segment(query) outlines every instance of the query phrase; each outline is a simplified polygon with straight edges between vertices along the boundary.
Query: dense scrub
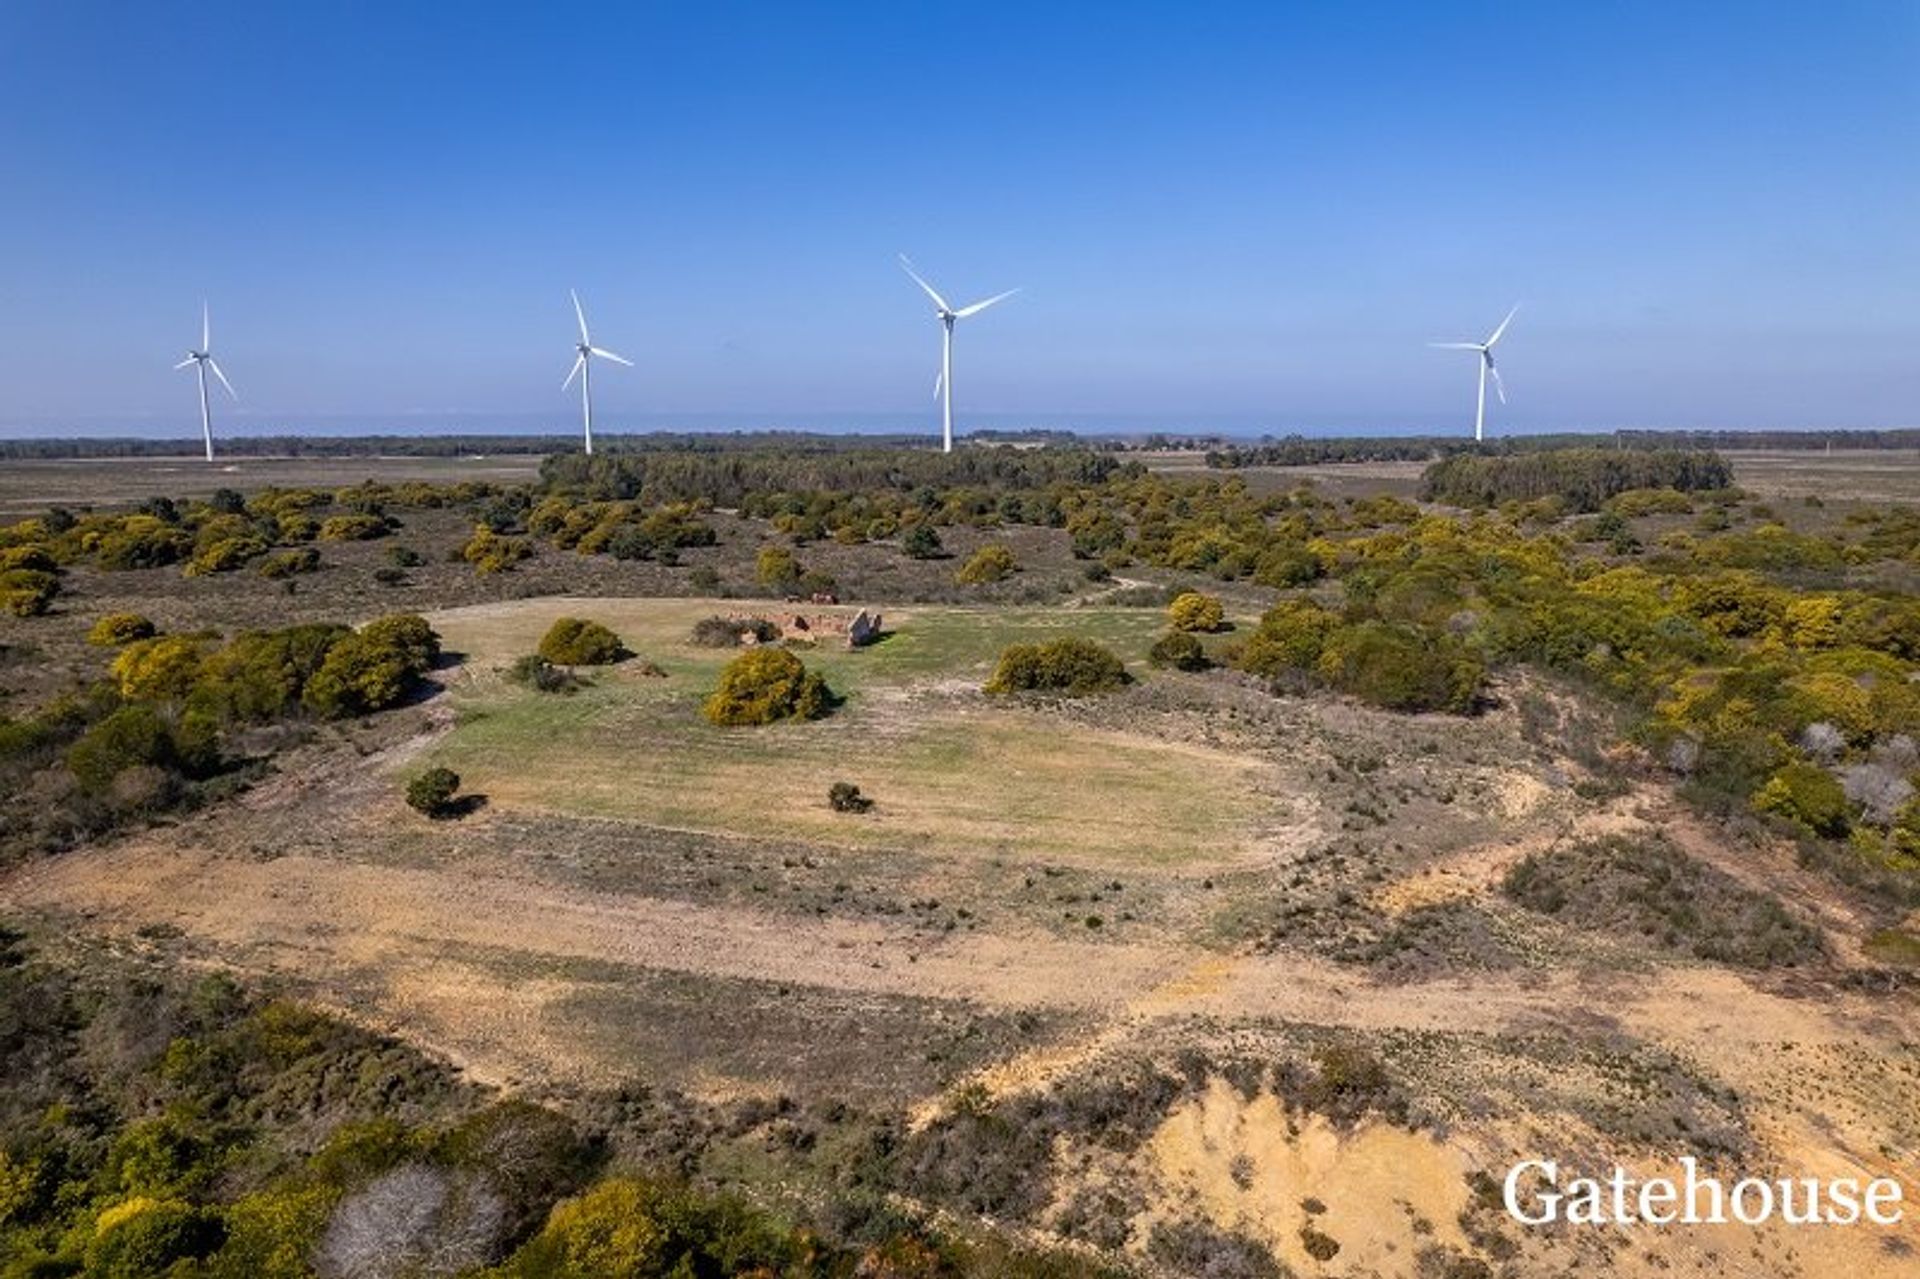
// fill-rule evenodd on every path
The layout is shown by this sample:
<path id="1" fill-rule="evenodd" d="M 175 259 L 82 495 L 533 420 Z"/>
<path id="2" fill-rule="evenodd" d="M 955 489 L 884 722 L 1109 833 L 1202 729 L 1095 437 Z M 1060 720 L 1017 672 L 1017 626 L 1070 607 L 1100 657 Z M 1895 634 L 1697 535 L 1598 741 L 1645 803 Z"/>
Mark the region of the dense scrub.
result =
<path id="1" fill-rule="evenodd" d="M 617 662 L 630 654 L 618 636 L 606 626 L 594 621 L 564 616 L 555 621 L 540 642 L 538 649 L 539 656 L 556 665 L 602 665 Z"/>
<path id="2" fill-rule="evenodd" d="M 357 632 L 329 622 L 239 633 L 226 640 L 204 635 L 154 635 L 121 643 L 101 680 L 18 719 L 0 719 L 0 810 L 7 817 L 0 857 L 8 860 L 105 832 L 116 825 L 215 798 L 249 775 L 257 751 L 317 720 L 367 714 L 397 705 L 412 695 L 439 655 L 439 638 L 421 618 L 400 614 L 371 622 Z M 140 619 L 110 618 L 103 639 L 138 633 Z"/>
<path id="3" fill-rule="evenodd" d="M 1528 501 L 1556 496 L 1580 511 L 1595 511 L 1609 499 L 1630 490 L 1669 489 L 1684 492 L 1727 489 L 1733 484 L 1731 467 L 1713 452 L 1670 450 L 1640 451 L 1573 448 L 1490 457 L 1459 453 L 1431 465 L 1422 476 L 1423 498 L 1466 507 L 1487 507 L 1511 500 Z"/>
<path id="4" fill-rule="evenodd" d="M 284 1001 L 253 996 L 223 976 L 189 977 L 87 954 L 51 957 L 21 932 L 0 931 L 0 1204 L 0 1272 L 10 1276 L 98 1275 L 104 1279 L 284 1279 L 485 1273 L 503 1279 L 655 1279 L 756 1274 L 815 1279 L 868 1275 L 1088 1279 L 1107 1272 L 1086 1260 L 1026 1253 L 988 1237 L 963 1243 L 855 1196 L 806 1223 L 634 1156 L 656 1139 L 688 1156 L 716 1134 L 754 1129 L 767 1115 L 688 1122 L 638 1090 L 610 1100 L 624 1125 L 613 1130 L 522 1101 L 501 1100 L 403 1045 Z"/>

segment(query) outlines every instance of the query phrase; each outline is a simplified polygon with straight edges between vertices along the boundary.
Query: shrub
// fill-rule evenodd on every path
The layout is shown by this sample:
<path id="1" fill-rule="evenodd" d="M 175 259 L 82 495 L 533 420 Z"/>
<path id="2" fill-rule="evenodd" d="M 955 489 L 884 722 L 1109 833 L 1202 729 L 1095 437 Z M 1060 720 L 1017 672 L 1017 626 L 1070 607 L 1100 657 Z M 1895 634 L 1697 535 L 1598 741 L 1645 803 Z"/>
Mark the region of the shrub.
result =
<path id="1" fill-rule="evenodd" d="M 507 678 L 514 683 L 546 693 L 571 694 L 585 686 L 585 682 L 564 668 L 555 665 L 545 657 L 537 653 L 522 656 L 508 669 Z"/>
<path id="2" fill-rule="evenodd" d="M 556 665 L 601 665 L 617 662 L 630 654 L 616 634 L 606 627 L 594 621 L 570 617 L 561 617 L 554 622 L 539 643 L 538 654 Z"/>
<path id="3" fill-rule="evenodd" d="M 57 573 L 58 565 L 52 554 L 44 545 L 30 544 L 0 548 L 0 571 L 27 570 L 49 573 Z"/>
<path id="4" fill-rule="evenodd" d="M 972 555 L 956 574 L 956 581 L 963 585 L 978 585 L 998 582 L 1013 574 L 1018 567 L 1015 557 L 1009 548 L 1001 544 L 993 543 L 982 547 Z"/>
<path id="5" fill-rule="evenodd" d="M 944 548 L 938 533 L 932 525 L 925 523 L 915 525 L 903 538 L 903 549 L 908 557 L 918 560 L 926 560 L 938 558 L 943 554 Z"/>
<path id="6" fill-rule="evenodd" d="M 799 562 L 792 552 L 782 547 L 771 546 L 761 549 L 756 559 L 756 576 L 758 581 L 764 585 L 782 589 L 790 588 L 798 584 L 804 572 Z"/>
<path id="7" fill-rule="evenodd" d="M 1004 649 L 995 670 L 984 690 L 990 693 L 1037 691 L 1077 696 L 1100 692 L 1121 686 L 1129 680 L 1122 661 L 1109 650 L 1089 640 L 1070 637 L 1038 644 L 1016 644 Z"/>
<path id="8" fill-rule="evenodd" d="M 780 630 L 772 621 L 762 618 L 729 618 L 716 615 L 699 620 L 692 629 L 692 643 L 704 647 L 725 648 L 739 645 L 744 635 L 751 635 L 757 643 L 770 643 L 779 638 Z"/>
<path id="9" fill-rule="evenodd" d="M 1433 636 L 1386 624 L 1369 622 L 1337 629 L 1329 639 L 1316 667 L 1322 677 L 1337 689 L 1385 709 L 1414 712 L 1440 710 L 1464 714 L 1476 705 L 1485 673 L 1480 663 L 1450 636 Z"/>
<path id="10" fill-rule="evenodd" d="M 438 638 L 424 620 L 407 614 L 377 620 L 332 644 L 316 674 L 306 683 L 301 699 L 308 708 L 323 716 L 339 717 L 369 713 L 395 705 L 412 692 L 438 655 Z"/>
<path id="11" fill-rule="evenodd" d="M 272 631 L 246 631 L 204 659 L 196 673 L 188 706 L 223 721 L 271 721 L 299 705 L 306 685 L 322 665 L 331 647 L 353 633 L 346 627 L 329 623 L 309 623 Z"/>
<path id="12" fill-rule="evenodd" d="M 453 801 L 461 780 L 457 773 L 444 767 L 434 767 L 411 779 L 406 788 L 406 801 L 410 807 L 432 819 L 439 819 L 449 815 L 453 810 Z"/>
<path id="13" fill-rule="evenodd" d="M 513 567 L 533 554 L 532 544 L 524 538 L 505 537 L 484 525 L 477 525 L 473 537 L 462 547 L 461 556 L 482 575 L 511 571 Z"/>
<path id="14" fill-rule="evenodd" d="M 93 1235 L 85 1245 L 85 1274 L 103 1279 L 146 1279 L 150 1276 L 187 1272 L 194 1262 L 217 1249 L 225 1237 L 218 1214 L 175 1201 L 138 1196 L 109 1207 L 99 1215 Z"/>
<path id="15" fill-rule="evenodd" d="M 1219 598 L 1196 592 L 1187 592 L 1177 596 L 1167 608 L 1171 627 L 1180 632 L 1213 632 L 1221 629 L 1224 619 L 1223 607 Z"/>
<path id="16" fill-rule="evenodd" d="M 198 673 L 202 655 L 200 644 L 188 636 L 167 636 L 136 641 L 125 646 L 111 663 L 110 670 L 123 697 L 133 700 L 184 698 L 191 690 Z"/>
<path id="17" fill-rule="evenodd" d="M 252 535 L 242 535 L 214 540 L 195 553 L 184 570 L 186 576 L 200 576 L 233 571 L 270 549 L 265 541 Z"/>
<path id="18" fill-rule="evenodd" d="M 386 517 L 374 514 L 350 514 L 329 518 L 320 525 L 318 536 L 320 541 L 339 542 L 372 540 L 388 535 L 392 526 Z"/>
<path id="19" fill-rule="evenodd" d="M 873 805 L 873 800 L 863 795 L 857 785 L 843 781 L 836 781 L 829 787 L 828 802 L 830 807 L 834 812 L 849 813 L 862 813 L 870 810 Z"/>
<path id="20" fill-rule="evenodd" d="M 802 662 L 790 652 L 779 648 L 758 648 L 735 657 L 722 672 L 718 688 L 706 700 L 702 709 L 709 721 L 722 726 L 761 725 L 785 719 L 813 719 L 830 711 L 834 697 L 819 675 L 806 670 Z"/>
<path id="21" fill-rule="evenodd" d="M 1159 638 L 1149 650 L 1149 660 L 1155 667 L 1165 667 L 1192 672 L 1206 669 L 1210 664 L 1203 645 L 1195 635 L 1175 630 Z"/>
<path id="22" fill-rule="evenodd" d="M 1848 828 L 1848 802 L 1842 784 L 1824 769 L 1812 764 L 1795 762 L 1779 768 L 1753 798 L 1754 806 L 1760 811 L 1776 814 L 1812 833 L 1830 837 L 1843 836 Z"/>
<path id="23" fill-rule="evenodd" d="M 259 575 L 270 580 L 279 580 L 317 570 L 320 564 L 319 552 L 310 547 L 300 547 L 272 554 L 265 557 L 255 569 Z"/>
<path id="24" fill-rule="evenodd" d="M 59 579 L 54 573 L 36 569 L 19 568 L 0 571 L 0 605 L 16 616 L 23 617 L 39 616 L 47 612 L 59 590 Z"/>
<path id="25" fill-rule="evenodd" d="M 96 792 L 105 791 L 122 771 L 138 767 L 172 768 L 178 760 L 169 726 L 156 708 L 143 702 L 121 707 L 88 730 L 68 749 L 67 765 L 83 788 Z"/>
<path id="26" fill-rule="evenodd" d="M 151 620 L 140 614 L 128 612 L 105 615 L 97 620 L 87 634 L 87 642 L 98 647 L 119 647 L 136 641 L 152 638 L 157 632 Z"/>

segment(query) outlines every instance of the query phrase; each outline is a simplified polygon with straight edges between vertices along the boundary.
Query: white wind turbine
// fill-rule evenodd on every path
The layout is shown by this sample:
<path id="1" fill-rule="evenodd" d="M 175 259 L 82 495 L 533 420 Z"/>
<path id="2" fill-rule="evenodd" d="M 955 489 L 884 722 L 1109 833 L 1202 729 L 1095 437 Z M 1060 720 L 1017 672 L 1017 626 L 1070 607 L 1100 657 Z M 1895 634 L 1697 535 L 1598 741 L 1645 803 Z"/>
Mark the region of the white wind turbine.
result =
<path id="1" fill-rule="evenodd" d="M 211 354 L 210 343 L 210 315 L 207 304 L 203 301 L 203 333 L 200 348 L 189 350 L 185 359 L 174 366 L 175 370 L 196 366 L 206 461 L 212 462 L 215 458 L 210 421 L 210 407 L 207 374 L 210 369 L 236 402 L 237 394 Z"/>
<path id="2" fill-rule="evenodd" d="M 612 352 L 592 345 L 586 320 L 577 292 L 569 290 L 579 325 L 580 339 L 576 346 L 576 360 L 562 387 L 563 392 L 569 387 L 576 376 L 580 378 L 582 391 L 584 450 L 587 455 L 593 454 L 592 407 L 590 388 L 590 361 L 596 357 L 607 359 L 628 367 L 634 367 L 633 362 Z"/>
<path id="3" fill-rule="evenodd" d="M 936 380 L 935 395 L 942 398 L 943 452 L 951 453 L 953 438 L 952 389 L 952 354 L 954 326 L 956 321 L 976 314 L 1020 291 L 1016 288 L 956 310 L 924 279 L 915 272 L 909 259 L 901 253 L 900 260 L 903 270 L 929 295 L 936 307 L 936 313 L 943 327 L 943 349 L 941 370 Z"/>
<path id="4" fill-rule="evenodd" d="M 1488 374 L 1492 375 L 1498 397 L 1502 405 L 1506 404 L 1503 381 L 1495 365 L 1492 350 L 1520 308 L 1517 303 L 1484 342 L 1475 343 L 1471 342 L 1429 343 L 1431 347 L 1442 349 L 1472 350 L 1480 356 L 1475 425 L 1475 441 L 1483 439 L 1485 392 Z"/>

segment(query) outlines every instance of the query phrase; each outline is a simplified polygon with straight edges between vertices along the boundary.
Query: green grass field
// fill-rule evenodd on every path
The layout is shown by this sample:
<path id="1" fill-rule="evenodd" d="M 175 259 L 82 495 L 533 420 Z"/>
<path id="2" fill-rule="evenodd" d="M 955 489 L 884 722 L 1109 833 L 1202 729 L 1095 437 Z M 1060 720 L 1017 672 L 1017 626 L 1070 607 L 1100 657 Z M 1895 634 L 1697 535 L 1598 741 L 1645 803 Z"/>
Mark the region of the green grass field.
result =
<path id="1" fill-rule="evenodd" d="M 1085 726 L 1047 708 L 989 699 L 977 691 L 1005 644 L 1076 633 L 1109 644 L 1145 679 L 1144 651 L 1164 622 L 1159 609 L 914 609 L 888 616 L 889 638 L 862 651 L 829 640 L 801 654 L 847 700 L 824 721 L 741 729 L 717 729 L 701 718 L 700 705 L 732 651 L 696 648 L 687 641 L 694 620 L 730 608 L 727 602 L 688 600 L 540 600 L 444 613 L 431 619 L 470 674 L 455 683 L 458 727 L 434 747 L 428 762 L 449 766 L 493 805 L 631 820 L 666 827 L 857 846 L 926 847 L 964 855 L 1031 854 L 1123 864 L 1228 857 L 1245 846 L 1261 804 L 1255 785 L 1267 767 L 1260 761 L 1126 730 Z M 594 673 L 594 685 L 568 697 L 523 690 L 500 677 L 498 669 L 534 646 L 556 616 L 592 616 L 615 629 L 640 656 L 666 670 L 666 678 L 643 676 L 636 661 Z M 829 784 L 851 780 L 878 804 L 866 815 L 834 814 L 824 801 Z"/>

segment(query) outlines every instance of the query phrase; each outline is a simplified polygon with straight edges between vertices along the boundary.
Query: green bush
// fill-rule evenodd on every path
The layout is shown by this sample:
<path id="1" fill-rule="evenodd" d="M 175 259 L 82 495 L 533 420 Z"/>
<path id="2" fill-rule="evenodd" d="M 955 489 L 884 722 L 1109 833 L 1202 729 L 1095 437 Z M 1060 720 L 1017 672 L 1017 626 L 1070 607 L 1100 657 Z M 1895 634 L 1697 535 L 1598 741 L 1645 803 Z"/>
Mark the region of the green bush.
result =
<path id="1" fill-rule="evenodd" d="M 503 536 L 485 525 L 477 525 L 473 537 L 462 548 L 461 555 L 481 575 L 510 571 L 519 563 L 533 554 L 533 545 L 527 539 Z"/>
<path id="2" fill-rule="evenodd" d="M 918 523 L 903 538 L 903 548 L 908 557 L 918 560 L 926 560 L 938 558 L 943 554 L 944 548 L 938 533 L 932 525 L 925 523 Z"/>
<path id="3" fill-rule="evenodd" d="M 1316 667 L 1331 635 L 1340 627 L 1339 617 L 1309 601 L 1288 599 L 1264 614 L 1255 633 L 1240 651 L 1235 663 L 1240 669 L 1271 679 L 1289 671 L 1309 671 Z"/>
<path id="4" fill-rule="evenodd" d="M 1814 834 L 1830 837 L 1845 836 L 1849 823 L 1849 807 L 1842 784 L 1825 770 L 1813 764 L 1796 762 L 1780 768 L 1753 797 L 1754 806 L 1760 811 L 1775 814 Z"/>
<path id="5" fill-rule="evenodd" d="M 85 1245 L 85 1274 L 96 1279 L 144 1279 L 183 1272 L 220 1246 L 226 1234 L 217 1213 L 180 1202 L 136 1196 L 102 1211 L 93 1234 Z"/>
<path id="6" fill-rule="evenodd" d="M 561 666 L 557 666 L 545 657 L 537 653 L 524 655 L 516 660 L 506 673 L 511 682 L 545 693 L 571 695 L 588 683 Z"/>
<path id="7" fill-rule="evenodd" d="M 123 647 L 109 667 L 123 697 L 138 700 L 173 699 L 184 698 L 191 692 L 203 655 L 200 642 L 185 636 L 164 636 L 135 641 Z"/>
<path id="8" fill-rule="evenodd" d="M 1168 607 L 1169 624 L 1178 632 L 1213 632 L 1221 629 L 1224 621 L 1224 610 L 1219 598 L 1197 592 L 1185 592 L 1174 599 Z"/>
<path id="9" fill-rule="evenodd" d="M 702 709 L 709 721 L 722 726 L 761 725 L 787 719 L 815 719 L 829 712 L 834 697 L 820 676 L 807 670 L 796 656 L 782 648 L 756 648 L 733 659 L 723 670 L 718 688 L 706 700 Z"/>
<path id="10" fill-rule="evenodd" d="M 1476 704 L 1484 677 L 1482 665 L 1451 637 L 1422 634 L 1386 624 L 1369 622 L 1342 628 L 1330 637 L 1317 665 L 1320 675 L 1338 690 L 1385 709 L 1413 712 L 1442 710 L 1457 713 L 1469 712 Z"/>
<path id="11" fill-rule="evenodd" d="M 1205 670 L 1210 664 L 1202 642 L 1194 635 L 1181 631 L 1171 631 L 1154 642 L 1149 651 L 1149 660 L 1155 667 L 1166 667 L 1191 672 Z"/>
<path id="12" fill-rule="evenodd" d="M 189 706 L 223 721 L 265 722 L 277 719 L 301 705 L 303 693 L 334 645 L 353 633 L 347 628 L 333 623 L 309 623 L 272 631 L 245 631 L 200 662 L 188 698 Z"/>
<path id="13" fill-rule="evenodd" d="M 320 565 L 320 555 L 313 547 L 299 547 L 267 555 L 254 570 L 261 576 L 270 580 L 281 580 L 300 574 L 316 571 Z"/>
<path id="14" fill-rule="evenodd" d="M 383 516 L 372 514 L 352 514 L 332 517 L 321 523 L 318 533 L 319 541 L 340 542 L 378 539 L 388 534 L 392 528 L 389 520 Z"/>
<path id="15" fill-rule="evenodd" d="M 982 547 L 971 556 L 956 574 L 956 581 L 963 585 L 977 585 L 999 582 L 1012 575 L 1018 568 L 1017 562 L 1010 548 L 997 542 Z"/>
<path id="16" fill-rule="evenodd" d="M 18 568 L 0 571 L 0 606 L 16 616 L 27 617 L 40 616 L 48 611 L 59 590 L 59 580 L 55 573 L 36 569 Z"/>
<path id="17" fill-rule="evenodd" d="M 406 788 L 406 801 L 410 807 L 431 818 L 439 819 L 449 815 L 454 809 L 453 801 L 461 780 L 457 773 L 444 767 L 434 767 L 411 779 Z"/>
<path id="18" fill-rule="evenodd" d="M 89 644 L 100 647 L 119 647 L 136 641 L 152 638 L 156 633 L 156 627 L 151 620 L 137 613 L 124 612 L 105 615 L 98 619 L 90 629 L 86 637 Z"/>
<path id="19" fill-rule="evenodd" d="M 762 618 L 732 618 L 715 615 L 699 620 L 692 629 L 691 639 L 694 644 L 704 647 L 721 648 L 738 647 L 749 634 L 759 644 L 771 643 L 780 637 L 780 628 L 770 620 Z"/>
<path id="20" fill-rule="evenodd" d="M 762 548 L 756 559 L 756 577 L 761 584 L 785 590 L 797 586 L 804 573 L 802 566 L 790 550 L 776 546 Z"/>
<path id="21" fill-rule="evenodd" d="M 328 718 L 367 714 L 397 704 L 411 693 L 439 655 L 438 638 L 425 621 L 417 616 L 397 615 L 372 622 L 358 632 L 344 636 L 329 648 L 321 665 L 304 687 L 301 700 L 312 711 Z"/>
<path id="22" fill-rule="evenodd" d="M 589 620 L 562 616 L 554 622 L 539 643 L 538 654 L 556 665 L 601 665 L 617 662 L 630 655 L 618 636 L 602 624 Z"/>
<path id="23" fill-rule="evenodd" d="M 836 781 L 830 785 L 828 796 L 829 807 L 835 812 L 848 813 L 861 813 L 869 811 L 873 805 L 873 801 L 862 794 L 859 786 L 845 781 Z"/>
<path id="24" fill-rule="evenodd" d="M 1092 694 L 1122 686 L 1129 678 L 1120 658 L 1099 644 L 1075 636 L 1038 644 L 1016 644 L 1004 649 L 994 672 L 985 686 L 986 693 L 1047 692 L 1075 696 Z"/>
<path id="25" fill-rule="evenodd" d="M 104 792 L 121 772 L 137 767 L 172 768 L 179 762 L 172 731 L 158 709 L 146 703 L 132 703 L 117 710 L 86 731 L 67 751 L 67 765 L 84 789 L 94 792 Z"/>
<path id="26" fill-rule="evenodd" d="M 184 570 L 186 576 L 202 576 L 237 570 L 250 560 L 265 553 L 269 548 L 265 541 L 252 535 L 243 535 L 214 540 L 195 553 Z"/>

